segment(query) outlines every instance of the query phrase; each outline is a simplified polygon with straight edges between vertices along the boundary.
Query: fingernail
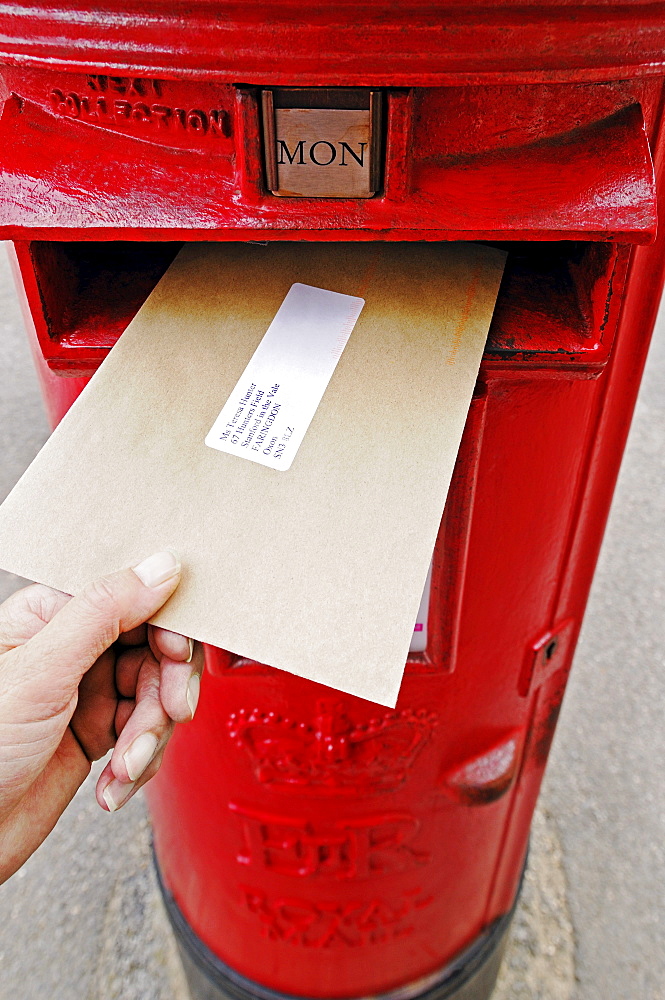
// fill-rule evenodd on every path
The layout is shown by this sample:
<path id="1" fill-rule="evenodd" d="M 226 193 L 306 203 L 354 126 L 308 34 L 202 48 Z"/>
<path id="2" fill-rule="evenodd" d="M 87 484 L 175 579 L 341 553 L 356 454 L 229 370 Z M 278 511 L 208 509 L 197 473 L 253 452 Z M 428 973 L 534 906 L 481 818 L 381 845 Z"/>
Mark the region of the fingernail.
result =
<path id="1" fill-rule="evenodd" d="M 190 677 L 187 688 L 186 696 L 188 706 L 190 710 L 191 716 L 193 719 L 199 699 L 200 689 L 200 676 L 196 673 Z"/>
<path id="2" fill-rule="evenodd" d="M 157 737 L 152 733 L 144 733 L 135 739 L 123 756 L 129 778 L 134 782 L 141 776 L 155 755 L 159 742 Z"/>
<path id="3" fill-rule="evenodd" d="M 110 813 L 114 812 L 122 806 L 130 795 L 135 786 L 135 782 L 121 782 L 114 778 L 105 788 L 102 794 Z"/>
<path id="4" fill-rule="evenodd" d="M 186 663 L 190 663 L 192 660 L 194 652 L 194 641 L 190 638 L 188 638 L 189 648 L 189 653 Z"/>
<path id="5" fill-rule="evenodd" d="M 133 568 L 133 570 L 146 587 L 154 588 L 166 582 L 181 572 L 181 565 L 178 556 L 169 549 L 152 555 Z"/>

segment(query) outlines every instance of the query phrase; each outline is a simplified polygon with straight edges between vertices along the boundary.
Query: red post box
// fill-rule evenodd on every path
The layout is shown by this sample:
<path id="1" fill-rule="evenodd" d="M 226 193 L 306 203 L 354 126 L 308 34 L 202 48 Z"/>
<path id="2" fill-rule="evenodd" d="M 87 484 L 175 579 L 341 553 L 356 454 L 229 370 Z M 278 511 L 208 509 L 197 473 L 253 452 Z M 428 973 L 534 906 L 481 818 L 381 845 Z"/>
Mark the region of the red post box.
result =
<path id="1" fill-rule="evenodd" d="M 487 998 L 492 989 L 524 866 L 530 823 L 568 675 L 662 286 L 664 241 L 656 239 L 656 169 L 662 167 L 665 22 L 658 4 L 531 3 L 350 5 L 154 3 L 138 13 L 126 0 L 105 0 L 92 12 L 63 0 L 42 8 L 23 2 L 1 11 L 0 236 L 14 240 L 17 278 L 51 416 L 57 421 L 108 351 L 183 243 L 189 240 L 485 240 L 509 250 L 507 266 L 435 551 L 429 589 L 396 711 L 390 711 L 209 647 L 206 688 L 195 723 L 179 731 L 149 795 L 158 871 L 195 996 L 247 1000 L 295 997 Z"/>

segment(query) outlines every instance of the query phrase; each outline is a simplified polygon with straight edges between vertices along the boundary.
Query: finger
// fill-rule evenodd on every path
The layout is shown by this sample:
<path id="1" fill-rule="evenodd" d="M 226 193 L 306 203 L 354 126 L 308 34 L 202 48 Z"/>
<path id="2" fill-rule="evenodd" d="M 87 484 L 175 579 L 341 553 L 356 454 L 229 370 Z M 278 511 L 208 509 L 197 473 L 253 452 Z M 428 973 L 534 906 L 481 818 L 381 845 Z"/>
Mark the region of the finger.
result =
<path id="1" fill-rule="evenodd" d="M 204 665 L 204 655 L 202 645 L 192 643 L 192 659 L 178 660 L 162 655 L 155 636 L 151 645 L 151 650 L 156 659 L 160 659 L 161 682 L 160 689 L 162 703 L 168 714 L 175 722 L 189 721 L 193 717 L 198 701 L 200 686 L 200 678 Z M 143 648 L 127 650 L 119 656 L 116 667 L 116 683 L 118 691 L 123 698 L 134 698 L 140 669 L 148 650 Z M 170 637 L 177 635 L 160 629 Z M 172 641 L 168 638 L 163 644 Z"/>
<path id="2" fill-rule="evenodd" d="M 156 659 L 148 646 L 143 646 L 124 651 L 117 657 L 115 671 L 115 682 L 119 695 L 124 698 L 135 699 L 140 671 L 147 657 Z"/>
<path id="3" fill-rule="evenodd" d="M 54 702 L 61 693 L 64 706 L 68 704 L 82 676 L 121 633 L 129 632 L 153 616 L 172 594 L 179 582 L 180 566 L 178 558 L 172 552 L 166 551 L 151 556 L 133 569 L 127 569 L 95 581 L 67 603 L 39 633 L 35 635 L 21 648 L 37 691 L 47 682 L 53 691 Z"/>
<path id="4" fill-rule="evenodd" d="M 168 740 L 173 730 L 173 722 L 168 716 L 160 700 L 160 668 L 152 653 L 148 652 L 145 657 L 139 673 L 136 694 L 136 704 L 134 710 L 126 721 L 118 738 L 110 762 L 114 777 L 123 782 L 136 781 Z"/>
<path id="5" fill-rule="evenodd" d="M 193 718 L 198 702 L 200 690 L 200 680 L 204 665 L 204 652 L 201 644 L 195 643 L 191 663 L 179 662 L 163 656 L 160 663 L 161 678 L 160 687 L 160 696 L 162 704 L 170 718 L 177 722 L 187 722 Z"/>
<path id="6" fill-rule="evenodd" d="M 35 584 L 15 592 L 0 606 L 0 654 L 25 643 L 44 628 L 44 627 L 64 605 L 71 600 L 70 596 L 41 584 Z"/>
<path id="7" fill-rule="evenodd" d="M 194 648 L 193 640 L 183 635 L 152 625 L 148 625 L 148 632 L 150 644 L 158 660 L 162 655 L 174 660 L 190 663 L 192 659 Z"/>
<path id="8" fill-rule="evenodd" d="M 164 756 L 165 748 L 162 748 L 148 766 L 139 779 L 135 781 L 123 782 L 114 777 L 110 763 L 106 765 L 98 780 L 96 788 L 96 797 L 99 805 L 108 812 L 113 812 L 125 805 L 128 800 L 156 774 L 160 767 Z"/>
<path id="9" fill-rule="evenodd" d="M 117 705 L 115 720 L 115 736 L 116 740 L 120 735 L 133 711 L 135 707 L 135 701 L 132 699 L 121 699 Z"/>
<path id="10" fill-rule="evenodd" d="M 113 650 L 106 650 L 98 659 L 91 669 L 84 675 L 79 686 L 78 702 L 70 723 L 72 729 L 89 761 L 96 760 L 105 755 L 116 741 L 115 723 L 118 701 L 115 680 L 115 655 Z"/>
<path id="11" fill-rule="evenodd" d="M 142 646 L 147 644 L 147 639 L 148 625 L 142 624 L 133 629 L 118 636 L 118 645 L 130 647 L 137 646 Z"/>

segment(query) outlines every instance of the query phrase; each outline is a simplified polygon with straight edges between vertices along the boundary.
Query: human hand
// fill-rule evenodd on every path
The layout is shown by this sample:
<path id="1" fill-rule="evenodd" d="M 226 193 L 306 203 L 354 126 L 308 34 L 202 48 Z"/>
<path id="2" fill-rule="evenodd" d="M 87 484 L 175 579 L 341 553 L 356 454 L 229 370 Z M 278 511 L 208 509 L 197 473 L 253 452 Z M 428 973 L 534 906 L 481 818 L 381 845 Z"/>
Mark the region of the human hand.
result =
<path id="1" fill-rule="evenodd" d="M 180 563 L 172 552 L 161 552 L 126 570 L 101 578 L 74 598 L 38 584 L 17 592 L 0 606 L 0 883 L 14 873 L 43 841 L 91 769 L 91 763 L 115 748 L 96 785 L 98 804 L 111 812 L 122 806 L 158 769 L 175 722 L 191 720 L 197 705 L 204 650 L 186 637 L 145 623 L 171 597 L 180 580 Z"/>

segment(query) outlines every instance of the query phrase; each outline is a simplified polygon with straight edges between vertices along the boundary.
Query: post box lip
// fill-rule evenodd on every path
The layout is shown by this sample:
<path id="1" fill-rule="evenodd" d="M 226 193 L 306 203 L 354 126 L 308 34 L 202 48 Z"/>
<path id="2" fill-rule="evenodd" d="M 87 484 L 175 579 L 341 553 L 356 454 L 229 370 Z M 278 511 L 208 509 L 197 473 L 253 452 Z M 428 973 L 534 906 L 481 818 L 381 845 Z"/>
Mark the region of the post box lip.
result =
<path id="1" fill-rule="evenodd" d="M 257 97 L 240 89 L 236 93 L 237 157 L 201 158 L 190 150 L 171 148 L 53 114 L 35 102 L 15 95 L 6 100 L 0 126 L 4 182 L 0 218 L 0 238 L 170 239 L 467 240 L 501 239 L 528 240 L 580 240 L 651 243 L 657 227 L 655 177 L 641 105 L 636 100 L 596 122 L 569 131 L 565 137 L 534 142 L 509 150 L 483 152 L 466 160 L 455 158 L 436 167 L 425 161 L 407 165 L 408 128 L 391 127 L 390 122 L 409 110 L 399 95 L 389 102 L 383 188 L 375 197 L 362 199 L 278 197 L 263 190 Z M 141 179 L 110 187 L 98 164 L 140 161 Z M 531 168 L 538 179 L 532 198 L 515 199 L 524 171 Z M 480 196 L 468 201 L 470 184 Z"/>
<path id="2" fill-rule="evenodd" d="M 184 13 L 180 3 L 135 14 L 128 0 L 110 0 L 92 12 L 81 3 L 61 1 L 45 9 L 37 4 L 0 3 L 0 61 L 15 66 L 94 73 L 100 71 L 178 79 L 205 78 L 209 80 L 265 86 L 310 86 L 339 84 L 358 87 L 538 82 L 573 80 L 591 82 L 662 74 L 665 63 L 665 25 L 656 4 L 641 2 L 626 14 L 626 3 L 615 0 L 601 4 L 563 0 L 541 4 L 502 0 L 478 10 L 455 1 L 428 8 L 416 0 L 406 0 L 392 11 L 369 4 L 351 7 L 340 2 L 321 8 L 275 10 L 275 4 L 245 5 L 229 2 L 216 4 L 213 12 L 205 3 Z"/>
<path id="3" fill-rule="evenodd" d="M 552 242 L 553 231 L 501 229 L 488 230 L 414 229 L 337 229 L 325 228 L 315 229 L 279 228 L 275 226 L 263 228 L 200 229 L 172 227 L 158 228 L 133 226 L 127 227 L 25 227 L 18 225 L 0 226 L 0 239 L 14 241 L 46 240 L 56 242 L 84 241 L 173 242 L 180 241 L 231 242 L 272 241 L 345 242 L 373 241 L 402 242 L 418 241 L 429 242 L 480 242 L 491 241 Z M 636 229 L 623 231 L 591 229 L 587 230 L 569 229 L 556 232 L 557 241 L 576 241 L 594 243 L 615 243 L 623 245 L 652 245 L 656 238 L 656 232 Z"/>

